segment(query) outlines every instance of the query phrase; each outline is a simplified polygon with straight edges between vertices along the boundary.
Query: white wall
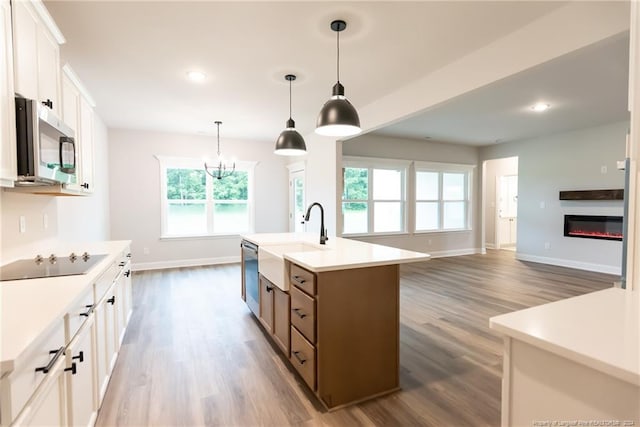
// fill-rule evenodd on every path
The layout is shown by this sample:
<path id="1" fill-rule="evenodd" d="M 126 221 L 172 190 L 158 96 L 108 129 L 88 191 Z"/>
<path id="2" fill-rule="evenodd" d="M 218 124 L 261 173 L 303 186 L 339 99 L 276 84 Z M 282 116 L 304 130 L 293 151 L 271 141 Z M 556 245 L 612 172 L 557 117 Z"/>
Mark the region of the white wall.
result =
<path id="1" fill-rule="evenodd" d="M 499 177 L 507 175 L 518 175 L 518 157 L 511 157 L 509 158 L 491 160 L 484 162 L 484 204 L 485 245 L 491 248 L 495 247 L 496 241 L 496 221 L 498 200 L 496 193 L 496 181 Z"/>
<path id="2" fill-rule="evenodd" d="M 107 129 L 98 116 L 94 115 L 94 130 L 95 192 L 89 196 L 74 196 L 58 197 L 19 193 L 4 191 L 0 194 L 1 246 L 0 265 L 18 258 L 30 257 L 53 250 L 59 242 L 82 242 L 108 240 L 110 236 L 108 200 L 109 195 L 107 147 Z M 26 216 L 26 233 L 19 233 L 19 216 Z M 46 214 L 48 226 L 45 230 L 43 218 Z"/>
<path id="3" fill-rule="evenodd" d="M 599 240 L 563 237 L 564 214 L 607 215 L 621 216 L 623 212 L 623 201 L 559 201 L 559 190 L 611 189 L 624 187 L 624 172 L 616 169 L 616 161 L 624 159 L 626 135 L 629 123 L 623 122 L 511 143 L 488 146 L 480 150 L 481 160 L 518 156 L 519 193 L 518 197 L 517 254 L 518 259 L 535 261 L 590 270 L 620 274 L 622 244 L 618 241 Z M 601 172 L 603 165 L 607 170 L 606 174 Z M 546 242 L 550 248 L 545 249 Z"/>
<path id="4" fill-rule="evenodd" d="M 342 155 L 347 156 L 355 156 L 372 157 L 386 159 L 396 159 L 473 165 L 477 166 L 479 157 L 478 148 L 470 146 L 421 140 L 417 140 L 376 135 L 363 135 L 342 143 Z M 472 201 L 473 205 L 471 221 L 472 230 L 467 231 L 420 233 L 414 234 L 410 233 L 386 236 L 376 236 L 358 237 L 353 239 L 384 245 L 429 253 L 433 256 L 440 256 L 475 253 L 480 251 L 478 212 L 480 182 L 476 167 L 472 175 Z"/>
<path id="5" fill-rule="evenodd" d="M 240 260 L 239 236 L 180 239 L 160 239 L 160 180 L 159 163 L 155 155 L 192 158 L 215 157 L 216 147 L 215 137 L 177 134 L 146 131 L 110 129 L 109 135 L 111 231 L 113 239 L 132 239 L 133 267 L 138 269 L 193 265 L 235 261 Z M 222 138 L 221 145 L 223 154 L 235 156 L 238 160 L 259 162 L 255 169 L 255 232 L 284 232 L 288 230 L 288 197 L 287 190 L 288 172 L 284 158 L 274 155 L 272 143 L 232 140 Z M 148 254 L 144 253 L 144 248 L 148 248 Z"/>

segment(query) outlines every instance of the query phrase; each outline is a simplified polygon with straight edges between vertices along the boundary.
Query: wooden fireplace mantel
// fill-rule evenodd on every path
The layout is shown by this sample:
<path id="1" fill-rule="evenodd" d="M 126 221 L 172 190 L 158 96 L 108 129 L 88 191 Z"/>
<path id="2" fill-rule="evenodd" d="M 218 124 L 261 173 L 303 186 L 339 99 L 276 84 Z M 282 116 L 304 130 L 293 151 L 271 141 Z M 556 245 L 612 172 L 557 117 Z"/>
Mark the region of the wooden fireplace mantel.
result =
<path id="1" fill-rule="evenodd" d="M 624 200 L 624 189 L 607 189 L 605 190 L 585 190 L 563 191 L 559 191 L 559 199 L 562 200 Z"/>

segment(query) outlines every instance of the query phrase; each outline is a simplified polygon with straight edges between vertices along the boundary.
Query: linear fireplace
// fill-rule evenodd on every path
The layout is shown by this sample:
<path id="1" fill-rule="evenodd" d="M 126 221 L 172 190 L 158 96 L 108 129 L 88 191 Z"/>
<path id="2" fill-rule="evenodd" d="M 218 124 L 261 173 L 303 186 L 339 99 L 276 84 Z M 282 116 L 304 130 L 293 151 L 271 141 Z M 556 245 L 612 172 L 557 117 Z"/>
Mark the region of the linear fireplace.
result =
<path id="1" fill-rule="evenodd" d="M 596 239 L 617 240 L 621 241 L 623 239 L 622 226 L 622 216 L 604 216 L 582 215 L 564 215 L 564 236 Z"/>

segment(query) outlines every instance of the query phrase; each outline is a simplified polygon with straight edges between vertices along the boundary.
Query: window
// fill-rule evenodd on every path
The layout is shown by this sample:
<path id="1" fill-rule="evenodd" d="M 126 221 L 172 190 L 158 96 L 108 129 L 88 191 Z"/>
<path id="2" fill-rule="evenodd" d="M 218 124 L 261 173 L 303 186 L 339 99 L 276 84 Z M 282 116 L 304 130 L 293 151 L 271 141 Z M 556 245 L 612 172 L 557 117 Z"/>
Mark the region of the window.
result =
<path id="1" fill-rule="evenodd" d="M 470 207 L 469 192 L 470 171 L 473 167 L 442 164 L 438 165 L 416 163 L 415 181 L 416 191 L 415 220 L 415 231 L 465 230 L 469 228 L 469 211 Z"/>
<path id="2" fill-rule="evenodd" d="M 406 231 L 405 182 L 407 165 L 399 162 L 389 162 L 373 159 L 348 159 L 344 161 L 342 209 L 343 219 L 343 234 L 397 233 Z"/>
<path id="3" fill-rule="evenodd" d="M 159 157 L 161 166 L 162 228 L 160 237 L 179 237 L 236 234 L 253 230 L 252 198 L 251 194 L 253 169 L 254 163 L 236 162 L 236 170 L 231 176 L 218 180 L 205 173 L 202 162 L 197 159 L 169 158 Z"/>

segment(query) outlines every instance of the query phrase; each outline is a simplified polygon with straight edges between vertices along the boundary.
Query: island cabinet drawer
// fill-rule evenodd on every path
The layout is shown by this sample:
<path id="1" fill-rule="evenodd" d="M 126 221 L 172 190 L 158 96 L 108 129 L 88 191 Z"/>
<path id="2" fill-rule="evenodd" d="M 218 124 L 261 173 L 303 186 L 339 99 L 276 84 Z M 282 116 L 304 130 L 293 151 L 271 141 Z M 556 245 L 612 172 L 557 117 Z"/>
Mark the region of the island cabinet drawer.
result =
<path id="1" fill-rule="evenodd" d="M 3 396 L 0 407 L 3 425 L 8 424 L 6 418 L 15 418 L 40 385 L 49 375 L 64 357 L 64 349 L 65 343 L 63 318 L 61 316 L 42 336 L 39 340 L 32 345 L 25 353 L 15 360 L 15 370 L 0 381 L 2 383 L 0 387 L 3 395 L 7 393 L 8 400 Z"/>
<path id="2" fill-rule="evenodd" d="M 290 279 L 291 283 L 301 289 L 307 293 L 312 296 L 316 294 L 316 287 L 315 274 L 298 266 L 295 264 L 290 264 Z"/>
<path id="3" fill-rule="evenodd" d="M 313 345 L 316 341 L 315 330 L 315 300 L 304 293 L 295 287 L 290 287 L 291 303 L 291 324 L 295 326 Z"/>
<path id="4" fill-rule="evenodd" d="M 290 360 L 292 364 L 310 388 L 315 391 L 316 389 L 316 359 L 315 348 L 300 334 L 296 328 L 292 326 L 291 329 L 291 355 Z"/>

